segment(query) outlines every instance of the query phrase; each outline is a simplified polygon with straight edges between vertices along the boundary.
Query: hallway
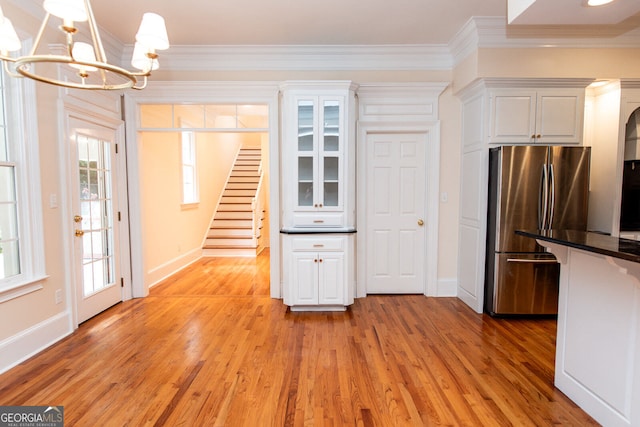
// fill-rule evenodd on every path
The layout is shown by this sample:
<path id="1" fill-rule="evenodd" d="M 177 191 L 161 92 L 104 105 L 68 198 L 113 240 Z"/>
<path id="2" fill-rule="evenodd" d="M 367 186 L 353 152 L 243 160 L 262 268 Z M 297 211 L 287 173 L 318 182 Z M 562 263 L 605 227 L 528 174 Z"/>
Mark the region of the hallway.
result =
<path id="1" fill-rule="evenodd" d="M 0 376 L 0 403 L 7 405 L 64 405 L 66 426 L 283 426 L 287 425 L 402 426 L 444 425 L 493 426 L 596 425 L 592 420 L 553 386 L 555 320 L 500 320 L 476 314 L 456 298 L 426 298 L 422 296 L 372 296 L 359 300 L 345 313 L 290 313 L 280 300 L 269 298 L 268 251 L 256 259 L 205 258 L 153 288 L 149 297 L 124 302 L 87 321 L 71 336 Z"/>

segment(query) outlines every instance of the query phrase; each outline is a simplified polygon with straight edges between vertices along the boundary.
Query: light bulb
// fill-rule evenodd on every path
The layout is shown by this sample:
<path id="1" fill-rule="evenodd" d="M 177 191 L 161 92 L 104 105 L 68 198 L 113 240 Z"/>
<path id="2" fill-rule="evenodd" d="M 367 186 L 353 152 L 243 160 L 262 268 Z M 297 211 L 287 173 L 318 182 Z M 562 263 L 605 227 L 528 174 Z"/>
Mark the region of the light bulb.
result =
<path id="1" fill-rule="evenodd" d="M 588 0 L 587 3 L 588 6 L 599 6 L 604 5 L 610 3 L 615 0 Z"/>

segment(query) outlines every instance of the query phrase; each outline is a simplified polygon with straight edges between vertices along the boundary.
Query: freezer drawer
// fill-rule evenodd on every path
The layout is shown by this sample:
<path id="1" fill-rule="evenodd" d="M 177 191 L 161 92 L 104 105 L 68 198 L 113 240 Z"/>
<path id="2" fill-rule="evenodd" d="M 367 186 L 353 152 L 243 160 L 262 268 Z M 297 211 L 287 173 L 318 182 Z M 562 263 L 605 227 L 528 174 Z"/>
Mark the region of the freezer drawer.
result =
<path id="1" fill-rule="evenodd" d="M 491 314 L 506 315 L 518 314 L 523 315 L 546 315 L 557 314 L 559 274 L 560 267 L 553 255 L 549 254 L 496 254 L 495 263 L 493 297 L 493 309 L 489 310 Z"/>

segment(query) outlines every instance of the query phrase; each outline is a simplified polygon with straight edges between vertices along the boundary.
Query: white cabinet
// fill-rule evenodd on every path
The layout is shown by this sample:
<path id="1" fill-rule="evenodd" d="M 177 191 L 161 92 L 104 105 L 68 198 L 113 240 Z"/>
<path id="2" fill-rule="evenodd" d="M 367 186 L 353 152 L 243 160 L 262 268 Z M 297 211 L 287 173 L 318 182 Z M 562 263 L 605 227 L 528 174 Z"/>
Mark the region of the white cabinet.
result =
<path id="1" fill-rule="evenodd" d="M 307 83 L 289 84 L 284 85 L 283 149 L 284 227 L 318 228 L 316 227 L 340 228 L 353 226 L 355 198 L 355 140 L 355 119 L 351 116 L 356 102 L 353 87 L 349 82 L 329 83 Z"/>
<path id="2" fill-rule="evenodd" d="M 489 92 L 489 108 L 490 114 L 488 139 L 490 143 L 511 144 L 523 143 L 560 144 L 581 144 L 583 129 L 584 103 L 584 89 L 572 88 L 568 89 L 494 89 Z"/>
<path id="3" fill-rule="evenodd" d="M 352 304 L 354 296 L 353 277 L 354 237 L 352 233 L 342 234 L 320 234 L 301 234 L 285 235 L 283 239 L 284 254 L 285 282 L 284 303 L 290 306 L 292 311 L 340 311 L 345 310 L 346 306 Z"/>
<path id="4" fill-rule="evenodd" d="M 283 287 L 284 303 L 297 311 L 343 310 L 354 301 L 355 280 L 355 85 L 348 81 L 297 81 L 282 83 L 283 116 L 282 122 L 282 231 Z"/>
<path id="5" fill-rule="evenodd" d="M 460 204 L 458 254 L 458 297 L 478 312 L 483 312 L 486 258 L 488 162 L 488 150 L 495 144 L 556 144 L 561 145 L 582 143 L 585 89 L 591 79 L 505 79 L 497 78 L 476 81 L 459 93 L 462 103 L 462 138 Z"/>

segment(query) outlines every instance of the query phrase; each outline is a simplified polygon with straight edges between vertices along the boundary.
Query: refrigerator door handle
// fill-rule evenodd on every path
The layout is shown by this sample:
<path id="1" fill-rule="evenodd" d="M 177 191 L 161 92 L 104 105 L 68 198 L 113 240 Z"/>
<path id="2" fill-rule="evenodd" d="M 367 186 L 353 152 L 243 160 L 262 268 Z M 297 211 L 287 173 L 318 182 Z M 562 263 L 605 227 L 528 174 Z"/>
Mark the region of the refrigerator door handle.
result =
<path id="1" fill-rule="evenodd" d="M 549 172 L 550 184 L 549 186 L 550 190 L 549 217 L 548 226 L 548 230 L 552 229 L 555 211 L 555 196 L 556 194 L 554 168 L 552 163 L 549 167 L 550 173 Z"/>
<path id="2" fill-rule="evenodd" d="M 549 197 L 548 191 L 549 191 L 547 165 L 543 165 L 542 169 L 540 185 L 539 193 L 538 210 L 538 228 L 541 230 L 545 230 L 547 227 L 547 217 Z"/>
<path id="3" fill-rule="evenodd" d="M 508 258 L 506 261 L 509 263 L 524 263 L 545 264 L 557 264 L 558 262 L 557 260 L 553 259 L 530 259 L 512 258 Z"/>

